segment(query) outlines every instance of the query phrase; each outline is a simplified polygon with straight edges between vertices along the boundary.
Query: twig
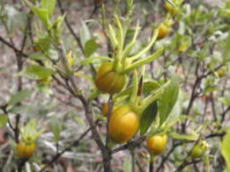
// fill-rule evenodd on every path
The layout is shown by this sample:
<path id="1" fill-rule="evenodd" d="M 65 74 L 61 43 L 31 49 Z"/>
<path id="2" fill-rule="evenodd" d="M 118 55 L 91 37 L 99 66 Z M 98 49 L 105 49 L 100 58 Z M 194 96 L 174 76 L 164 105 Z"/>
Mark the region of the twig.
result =
<path id="1" fill-rule="evenodd" d="M 135 172 L 135 166 L 136 162 L 135 157 L 135 153 L 134 149 L 135 151 L 134 147 L 132 150 L 132 148 L 130 149 L 131 157 L 132 171 L 133 172 Z"/>
<path id="2" fill-rule="evenodd" d="M 150 155 L 151 157 L 150 156 L 149 167 L 149 172 L 154 172 L 154 157 Z"/>
<path id="3" fill-rule="evenodd" d="M 6 45 L 12 49 L 17 53 L 22 56 L 26 58 L 28 57 L 28 55 L 24 53 L 20 50 L 16 48 L 16 47 L 6 40 L 1 36 L 0 37 L 0 42 L 1 42 Z"/>
<path id="4" fill-rule="evenodd" d="M 209 139 L 207 138 L 220 137 L 221 138 L 225 136 L 226 132 L 222 132 L 220 133 L 212 133 L 206 136 L 205 138 L 206 138 Z"/>
<path id="5" fill-rule="evenodd" d="M 201 160 L 194 160 L 189 162 L 185 161 L 186 162 L 182 164 L 174 171 L 176 172 L 180 172 L 187 166 L 192 165 L 190 164 L 195 164 L 201 162 Z"/>
<path id="6" fill-rule="evenodd" d="M 214 120 L 215 121 L 217 121 L 217 117 L 215 105 L 213 94 L 214 93 L 209 94 L 211 95 L 211 107 Z"/>
<path id="7" fill-rule="evenodd" d="M 80 142 L 88 133 L 92 128 L 91 126 L 90 128 L 89 128 L 84 132 L 82 133 L 80 137 L 69 146 L 64 149 L 60 152 L 55 155 L 50 162 L 49 162 L 38 172 L 42 172 L 45 171 L 46 167 L 47 168 L 55 162 L 67 151 L 72 149 L 72 147 L 78 146 Z M 96 121 L 95 124 L 98 124 L 99 121 Z"/>
<path id="8" fill-rule="evenodd" d="M 13 125 L 10 120 L 9 115 L 7 109 L 8 104 L 3 104 L 5 105 L 1 105 L 0 108 L 4 113 L 4 114 L 8 116 L 8 123 L 11 130 L 13 131 L 14 135 L 14 139 L 17 144 L 19 141 L 19 127 L 18 127 L 20 120 L 20 116 L 18 113 L 16 116 L 16 121 L 15 128 Z"/>
<path id="9" fill-rule="evenodd" d="M 229 107 L 225 110 L 223 112 L 220 116 L 221 116 L 221 123 L 223 123 L 225 119 L 225 117 L 228 111 L 230 111 L 230 106 L 227 106 Z"/>
<path id="10" fill-rule="evenodd" d="M 203 79 L 212 74 L 223 66 L 225 64 L 221 64 L 219 65 L 211 71 L 209 71 L 201 75 L 198 74 L 200 63 L 198 62 L 196 66 L 195 72 L 196 78 L 192 88 L 192 92 L 190 98 L 188 106 L 185 112 L 186 115 L 190 115 L 189 114 L 192 108 L 194 101 L 197 97 L 199 94 L 196 93 L 196 90 L 199 85 Z M 187 119 L 183 124 L 182 122 L 181 129 L 182 127 L 182 132 L 185 133 L 186 131 L 186 127 Z"/>
<path id="11" fill-rule="evenodd" d="M 113 151 L 112 149 L 112 153 L 116 153 L 122 150 L 129 149 L 131 147 L 135 148 L 136 147 L 140 146 L 140 145 L 146 138 L 146 136 L 142 136 L 137 139 L 133 141 L 131 141 L 119 147 L 114 149 Z"/>
<path id="12" fill-rule="evenodd" d="M 170 156 L 174 151 L 176 148 L 182 144 L 182 142 L 177 143 L 173 144 L 173 145 L 166 155 L 164 156 L 160 164 L 156 170 L 156 172 L 159 172 L 162 167 L 163 167 L 164 163 L 168 160 Z"/>
<path id="13" fill-rule="evenodd" d="M 67 18 L 67 15 L 64 19 L 65 22 L 67 27 L 68 28 L 70 32 L 73 36 L 78 44 L 83 54 L 84 54 L 84 50 L 83 45 L 82 45 L 79 37 L 77 36 L 69 22 Z M 62 5 L 61 0 L 57 0 L 58 5 L 60 9 L 62 15 L 66 14 L 65 13 L 65 11 Z"/>
<path id="14" fill-rule="evenodd" d="M 110 138 L 109 135 L 109 123 L 112 112 L 113 105 L 112 96 L 112 94 L 109 98 L 108 102 L 109 108 L 108 114 L 106 114 L 107 116 L 107 122 L 106 127 L 107 131 L 106 140 L 106 146 L 108 146 Z"/>

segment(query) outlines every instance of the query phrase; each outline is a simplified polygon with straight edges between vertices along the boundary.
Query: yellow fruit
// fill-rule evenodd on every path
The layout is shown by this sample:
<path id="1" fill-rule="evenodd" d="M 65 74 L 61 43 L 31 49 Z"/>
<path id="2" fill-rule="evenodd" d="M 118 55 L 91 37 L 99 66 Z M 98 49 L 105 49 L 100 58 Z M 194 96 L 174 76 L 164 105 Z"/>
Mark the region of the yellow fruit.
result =
<path id="1" fill-rule="evenodd" d="M 36 150 L 36 144 L 34 143 L 27 143 L 23 141 L 22 141 L 18 143 L 16 147 L 16 151 L 19 157 L 28 158 L 30 158 Z"/>
<path id="2" fill-rule="evenodd" d="M 163 23 L 159 25 L 161 26 L 158 27 L 158 31 L 159 31 L 157 39 L 160 40 L 158 39 L 162 39 L 168 35 L 171 31 L 171 27 L 166 25 L 166 24 Z"/>
<path id="3" fill-rule="evenodd" d="M 125 85 L 126 81 L 126 76 L 123 74 L 119 74 L 113 70 L 113 64 L 108 62 L 104 63 L 100 66 L 98 71 L 97 74 L 95 83 L 98 89 L 102 91 L 103 92 L 107 93 L 112 94 L 120 92 Z"/>
<path id="4" fill-rule="evenodd" d="M 164 5 L 164 7 L 167 11 L 168 12 L 173 16 L 176 16 L 174 15 L 178 14 L 179 10 L 168 2 L 167 1 Z"/>
<path id="5" fill-rule="evenodd" d="M 148 151 L 156 155 L 158 155 L 164 151 L 166 146 L 167 140 L 167 135 L 155 135 L 147 139 L 147 147 Z"/>
<path id="6" fill-rule="evenodd" d="M 115 110 L 113 110 L 109 123 L 109 134 L 112 140 L 118 143 L 123 143 L 129 141 L 137 132 L 139 128 L 139 119 L 136 113 L 132 111 L 130 107 L 126 105 L 125 105 L 117 107 Z"/>

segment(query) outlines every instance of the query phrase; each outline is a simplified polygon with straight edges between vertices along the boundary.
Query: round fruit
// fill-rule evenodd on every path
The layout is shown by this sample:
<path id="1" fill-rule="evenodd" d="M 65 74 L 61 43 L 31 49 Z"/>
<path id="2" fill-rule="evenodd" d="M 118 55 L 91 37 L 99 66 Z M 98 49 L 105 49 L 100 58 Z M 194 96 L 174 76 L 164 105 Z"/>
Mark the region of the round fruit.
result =
<path id="1" fill-rule="evenodd" d="M 22 141 L 18 143 L 16 147 L 16 151 L 18 155 L 19 156 L 25 158 L 30 158 L 36 150 L 36 144 L 34 143 L 27 143 L 23 141 Z"/>
<path id="2" fill-rule="evenodd" d="M 165 24 L 163 23 L 159 25 L 161 26 L 158 27 L 158 31 L 159 31 L 157 39 L 160 40 L 158 39 L 163 39 L 165 37 L 171 32 L 171 28 Z"/>
<path id="3" fill-rule="evenodd" d="M 202 141 L 202 142 L 197 143 L 193 148 L 191 152 L 191 157 L 194 158 L 198 158 L 202 156 L 203 156 L 203 155 L 206 151 L 208 148 L 208 143 L 206 141 Z"/>
<path id="4" fill-rule="evenodd" d="M 158 155 L 163 152 L 166 146 L 167 140 L 167 135 L 155 135 L 147 139 L 147 147 L 149 151 L 150 152 L 156 155 Z"/>
<path id="5" fill-rule="evenodd" d="M 98 71 L 97 74 L 95 83 L 98 89 L 102 91 L 103 92 L 111 94 L 117 93 L 121 91 L 124 86 L 126 82 L 126 76 L 123 74 L 119 74 L 113 70 L 113 64 L 108 62 L 104 63 L 100 66 Z"/>
<path id="6" fill-rule="evenodd" d="M 123 143 L 128 141 L 135 135 L 139 128 L 139 119 L 136 113 L 132 111 L 130 107 L 126 105 L 125 105 L 117 107 L 115 110 L 113 110 L 109 123 L 109 134 L 112 139 L 113 140 L 118 143 Z"/>

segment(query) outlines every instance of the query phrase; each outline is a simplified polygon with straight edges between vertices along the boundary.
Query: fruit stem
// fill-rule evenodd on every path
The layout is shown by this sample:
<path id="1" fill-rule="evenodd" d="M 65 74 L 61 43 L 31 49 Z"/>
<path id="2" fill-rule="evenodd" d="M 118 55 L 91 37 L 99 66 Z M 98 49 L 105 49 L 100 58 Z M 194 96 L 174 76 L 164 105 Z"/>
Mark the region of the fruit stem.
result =
<path id="1" fill-rule="evenodd" d="M 139 84 L 138 79 L 138 75 L 136 70 L 134 70 L 133 73 L 133 86 L 130 98 L 130 104 L 132 105 L 133 103 L 134 107 L 136 107 L 137 101 L 138 86 Z"/>
<path id="2" fill-rule="evenodd" d="M 150 157 L 149 168 L 149 172 L 153 172 L 154 170 L 154 162 L 155 156 L 154 155 L 150 153 Z"/>
<path id="3" fill-rule="evenodd" d="M 153 34 L 152 38 L 150 42 L 145 48 L 140 51 L 135 55 L 128 58 L 131 59 L 133 61 L 145 54 L 152 46 L 156 40 L 158 35 L 158 29 L 156 29 Z"/>
<path id="4" fill-rule="evenodd" d="M 109 24 L 108 29 L 110 40 L 112 45 L 114 49 L 117 47 L 118 43 L 118 41 L 116 37 L 116 34 L 112 25 Z"/>
<path id="5" fill-rule="evenodd" d="M 128 73 L 138 67 L 145 64 L 149 63 L 154 60 L 158 58 L 163 52 L 164 48 L 162 47 L 160 48 L 154 53 L 146 58 L 143 59 L 136 62 L 135 62 L 129 66 L 129 67 L 124 70 L 124 73 Z"/>
<path id="6" fill-rule="evenodd" d="M 132 39 L 125 48 L 122 54 L 123 60 L 124 61 L 128 55 L 128 54 L 132 49 L 134 46 L 136 42 L 136 40 L 140 30 L 139 23 L 137 23 L 135 30 L 135 31 L 134 35 Z"/>

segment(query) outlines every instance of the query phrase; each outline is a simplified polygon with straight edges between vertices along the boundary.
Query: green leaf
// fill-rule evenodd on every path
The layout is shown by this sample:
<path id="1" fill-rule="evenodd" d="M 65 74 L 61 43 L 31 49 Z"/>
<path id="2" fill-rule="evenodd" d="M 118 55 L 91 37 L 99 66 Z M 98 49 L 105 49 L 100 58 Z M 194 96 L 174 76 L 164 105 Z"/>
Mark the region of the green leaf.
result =
<path id="1" fill-rule="evenodd" d="M 55 8 L 56 0 L 42 0 L 41 3 L 42 8 L 44 8 L 48 10 L 48 16 L 51 17 L 53 13 Z"/>
<path id="2" fill-rule="evenodd" d="M 166 87 L 165 87 L 164 91 L 159 100 L 159 105 L 158 103 L 159 110 L 160 120 L 160 124 L 161 126 L 168 117 L 176 102 L 178 97 L 179 89 L 178 85 L 175 81 L 171 81 L 169 85 Z"/>
<path id="3" fill-rule="evenodd" d="M 34 6 L 31 8 L 32 10 L 35 14 L 35 15 L 39 17 L 43 24 L 46 28 L 49 28 L 50 25 L 49 16 L 48 10 L 43 8 L 38 8 L 35 6 Z"/>
<path id="4" fill-rule="evenodd" d="M 154 90 L 159 88 L 160 86 L 160 85 L 157 81 L 153 80 L 151 81 L 144 82 L 143 87 L 143 92 L 145 96 L 146 94 L 146 96 L 150 94 L 150 92 L 152 92 Z"/>
<path id="5" fill-rule="evenodd" d="M 53 74 L 53 71 L 52 70 L 47 68 L 43 66 L 35 65 L 30 65 L 32 66 L 28 66 L 25 70 L 25 72 L 26 74 L 34 79 L 45 79 L 49 77 Z"/>
<path id="6" fill-rule="evenodd" d="M 173 127 L 176 123 L 181 122 L 186 119 L 189 119 L 188 116 L 184 115 L 182 115 L 182 110 L 183 106 L 182 105 L 185 100 L 184 95 L 184 93 L 180 90 L 179 89 L 178 97 L 176 102 L 167 119 L 164 123 L 164 128 L 168 128 Z"/>
<path id="7" fill-rule="evenodd" d="M 191 46 L 192 40 L 190 36 L 186 35 L 182 35 L 178 34 L 177 37 L 178 35 L 178 51 L 180 52 L 184 52 Z"/>
<path id="8" fill-rule="evenodd" d="M 229 50 L 230 42 L 230 35 L 228 35 L 228 36 L 223 42 L 223 49 L 224 47 L 223 58 L 224 62 L 229 62 L 230 60 L 230 54 Z"/>
<path id="9" fill-rule="evenodd" d="M 157 108 L 157 103 L 156 101 L 154 102 L 147 107 L 144 111 L 141 118 L 140 125 L 140 133 L 141 135 L 145 134 L 148 129 L 152 123 L 153 121 L 156 117 L 158 109 Z"/>
<path id="10" fill-rule="evenodd" d="M 4 128 L 6 125 L 8 120 L 8 116 L 4 114 L 0 114 L 0 128 Z"/>
<path id="11" fill-rule="evenodd" d="M 230 106 L 230 98 L 226 97 L 222 97 L 218 99 L 220 100 L 219 101 L 223 103 L 224 105 L 229 106 Z"/>
<path id="12" fill-rule="evenodd" d="M 170 135 L 172 138 L 180 140 L 191 141 L 196 141 L 198 139 L 199 135 L 195 133 L 189 134 L 184 135 L 186 134 L 180 134 L 175 132 L 171 132 Z"/>
<path id="13" fill-rule="evenodd" d="M 27 0 L 24 0 L 27 5 L 28 5 L 35 15 L 39 17 L 43 24 L 46 28 L 49 28 L 50 23 L 49 18 L 49 14 L 48 9 L 44 8 L 39 8 L 37 7 Z"/>
<path id="14" fill-rule="evenodd" d="M 95 37 L 91 39 L 86 42 L 84 46 L 84 52 L 87 57 L 91 56 L 99 47 L 99 44 L 96 43 L 96 38 Z"/>
<path id="15" fill-rule="evenodd" d="M 60 122 L 57 118 L 53 118 L 55 119 L 52 119 L 51 126 L 52 131 L 54 135 L 54 141 L 57 142 L 58 142 L 60 138 L 60 134 L 62 130 L 63 127 Z"/>
<path id="16" fill-rule="evenodd" d="M 39 52 L 35 53 L 29 56 L 30 59 L 36 61 L 37 60 L 42 61 L 46 61 L 47 59 L 48 58 L 44 56 L 46 55 L 42 54 L 44 53 Z"/>
<path id="17" fill-rule="evenodd" d="M 38 123 L 37 123 L 38 121 L 34 119 L 32 119 L 22 128 L 20 128 L 21 133 L 23 140 L 32 142 L 37 140 L 38 136 L 39 138 L 42 133 L 43 133 L 44 129 L 43 127 L 43 129 L 39 129 L 38 131 L 37 127 Z"/>
<path id="18" fill-rule="evenodd" d="M 229 145 L 230 141 L 230 131 L 228 131 L 226 135 L 224 137 L 221 147 L 221 152 L 225 160 L 227 167 L 227 171 L 230 171 L 230 143 Z"/>
<path id="19" fill-rule="evenodd" d="M 51 39 L 50 35 L 44 35 L 40 37 L 35 41 L 35 48 L 40 51 L 41 49 L 44 53 L 45 52 L 50 49 L 50 48 L 52 41 L 52 37 Z"/>
<path id="20" fill-rule="evenodd" d="M 27 89 L 23 89 L 25 90 L 22 90 L 18 92 L 12 96 L 8 103 L 10 105 L 14 105 L 22 101 L 27 98 L 32 94 L 32 90 Z"/>
<path id="21" fill-rule="evenodd" d="M 84 21 L 80 22 L 82 23 L 82 27 L 80 29 L 80 39 L 81 43 L 83 46 L 84 48 L 86 43 L 86 42 L 91 39 L 91 35 L 89 29 L 87 25 Z"/>

